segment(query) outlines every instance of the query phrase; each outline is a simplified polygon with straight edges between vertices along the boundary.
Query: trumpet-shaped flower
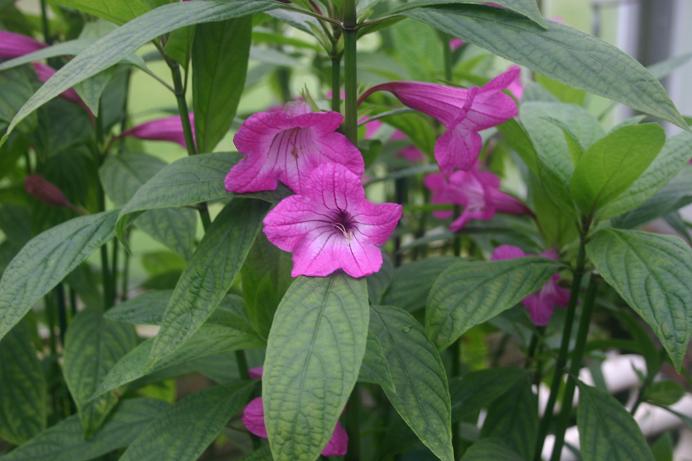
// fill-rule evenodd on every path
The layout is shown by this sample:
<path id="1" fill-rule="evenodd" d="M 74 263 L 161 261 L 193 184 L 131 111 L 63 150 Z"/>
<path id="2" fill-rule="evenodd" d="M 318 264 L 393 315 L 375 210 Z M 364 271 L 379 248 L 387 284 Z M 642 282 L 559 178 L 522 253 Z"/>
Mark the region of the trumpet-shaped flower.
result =
<path id="1" fill-rule="evenodd" d="M 120 137 L 133 137 L 145 140 L 174 142 L 185 148 L 186 144 L 183 126 L 179 114 L 153 120 L 135 126 L 123 132 Z M 194 126 L 194 115 L 189 113 L 190 126 Z"/>
<path id="2" fill-rule="evenodd" d="M 363 277 L 377 272 L 382 266 L 382 257 L 380 246 L 384 244 L 396 226 L 402 214 L 402 205 L 388 203 L 374 204 L 366 199 L 361 179 L 343 165 L 328 163 L 315 168 L 303 181 L 301 192 L 283 199 L 264 219 L 264 231 L 269 241 L 281 249 L 293 254 L 292 276 L 326 276 L 340 269 L 353 277 Z"/>
<path id="3" fill-rule="evenodd" d="M 510 95 L 502 93 L 516 80 L 520 68 L 512 67 L 483 86 L 466 89 L 424 82 L 406 81 L 384 83 L 371 88 L 360 97 L 361 102 L 371 94 L 377 91 L 388 91 L 395 95 L 403 104 L 437 119 L 446 127 L 446 131 L 438 140 L 435 147 L 435 157 L 442 171 L 449 174 L 456 169 L 470 170 L 475 164 L 482 146 L 482 140 L 479 131 L 501 124 L 517 115 L 517 105 Z"/>
<path id="4" fill-rule="evenodd" d="M 0 31 L 0 59 L 10 59 L 25 55 L 41 49 L 45 47 L 45 45 L 29 36 L 24 35 L 7 31 Z"/>
<path id="5" fill-rule="evenodd" d="M 568 290 L 558 285 L 559 279 L 559 274 L 553 274 L 550 278 L 539 291 L 526 297 L 522 302 L 530 317 L 533 323 L 538 326 L 544 326 L 548 324 L 556 308 L 566 306 L 569 301 L 570 294 Z M 511 245 L 501 245 L 494 249 L 492 256 L 492 260 L 501 260 L 521 258 L 527 256 L 522 249 Z M 556 250 L 548 250 L 540 254 L 544 257 L 555 260 L 559 258 Z"/>
<path id="6" fill-rule="evenodd" d="M 425 177 L 424 184 L 431 192 L 431 203 L 436 204 L 456 205 L 463 208 L 460 216 L 455 219 L 450 226 L 450 230 L 456 232 L 463 228 L 471 220 L 491 220 L 497 212 L 511 214 L 522 214 L 530 212 L 518 199 L 500 190 L 500 181 L 498 177 L 490 172 L 474 169 L 470 171 L 457 171 L 448 176 L 441 173 L 432 173 Z M 445 219 L 453 217 L 453 212 L 449 210 L 439 210 L 432 213 L 436 218 Z"/>
<path id="7" fill-rule="evenodd" d="M 280 181 L 296 193 L 301 192 L 310 171 L 321 164 L 329 162 L 343 165 L 354 174 L 360 177 L 364 171 L 364 162 L 359 150 L 341 133 L 336 132 L 343 120 L 341 114 L 334 112 L 311 112 L 309 106 L 300 100 L 280 108 L 254 114 L 244 121 L 234 138 L 234 143 L 239 151 L 244 157 L 230 170 L 225 180 L 226 190 L 239 193 L 263 191 L 275 189 Z"/>

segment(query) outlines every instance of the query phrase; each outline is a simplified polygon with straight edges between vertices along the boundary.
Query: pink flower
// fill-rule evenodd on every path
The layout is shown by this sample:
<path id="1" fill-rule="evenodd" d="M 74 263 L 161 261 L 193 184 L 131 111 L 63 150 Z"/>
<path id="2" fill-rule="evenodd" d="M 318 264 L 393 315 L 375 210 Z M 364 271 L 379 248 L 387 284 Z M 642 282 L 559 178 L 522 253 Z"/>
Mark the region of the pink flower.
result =
<path id="1" fill-rule="evenodd" d="M 521 302 L 528 312 L 533 323 L 538 326 L 545 326 L 549 323 L 555 308 L 566 306 L 569 301 L 570 295 L 569 290 L 558 285 L 560 279 L 559 274 L 555 273 L 551 277 L 539 291 L 528 296 Z M 511 245 L 500 245 L 493 251 L 491 259 L 496 260 L 516 259 L 527 256 L 522 249 Z M 543 252 L 541 255 L 550 259 L 557 260 L 558 256 L 557 252 L 551 249 Z"/>
<path id="2" fill-rule="evenodd" d="M 518 65 L 513 65 L 507 70 L 516 69 L 517 73 L 515 78 L 507 87 L 508 91 L 518 100 L 521 100 L 523 93 L 523 85 L 521 77 L 521 69 Z"/>
<path id="3" fill-rule="evenodd" d="M 418 148 L 413 145 L 410 145 L 403 148 L 397 152 L 397 155 L 413 163 L 417 163 L 425 161 L 425 156 Z M 390 139 L 390 140 L 397 141 L 404 140 L 408 140 L 408 137 L 404 133 L 399 130 L 395 130 Z"/>
<path id="4" fill-rule="evenodd" d="M 248 371 L 250 379 L 257 380 L 261 380 L 261 379 L 263 375 L 263 368 L 261 367 L 256 367 L 254 368 L 250 368 Z"/>
<path id="5" fill-rule="evenodd" d="M 264 219 L 264 232 L 269 240 L 280 249 L 293 253 L 292 276 L 327 276 L 340 269 L 353 277 L 362 277 L 378 272 L 382 264 L 382 255 L 379 247 L 384 244 L 396 226 L 402 214 L 402 205 L 388 203 L 382 204 L 373 204 L 366 199 L 363 186 L 358 176 L 342 165 L 327 163 L 318 167 L 307 177 L 303 178 L 303 186 L 300 193 L 283 199 Z"/>
<path id="6" fill-rule="evenodd" d="M 36 62 L 31 64 L 39 80 L 43 83 L 50 79 L 56 72 L 53 68 L 45 64 Z M 76 104 L 84 108 L 88 113 L 92 113 L 74 89 L 71 88 L 63 92 L 60 96 L 66 100 Z"/>
<path id="7" fill-rule="evenodd" d="M 499 178 L 490 172 L 474 169 L 470 171 L 457 171 L 448 176 L 441 173 L 431 173 L 424 180 L 424 184 L 431 192 L 431 203 L 436 204 L 444 204 L 457 205 L 463 208 L 461 215 L 454 220 L 450 226 L 450 230 L 456 232 L 462 229 L 471 220 L 491 220 L 497 212 L 512 214 L 522 214 L 530 212 L 519 200 L 501 191 Z M 443 210 L 433 212 L 434 216 L 440 219 L 448 219 L 454 214 L 450 211 Z"/>
<path id="8" fill-rule="evenodd" d="M 242 420 L 248 431 L 258 437 L 265 439 L 268 437 L 264 421 L 263 401 L 261 397 L 257 397 L 248 404 L 243 411 Z M 347 453 L 348 443 L 348 435 L 343 426 L 338 421 L 331 438 L 321 453 L 324 456 L 343 456 Z"/>
<path id="9" fill-rule="evenodd" d="M 40 201 L 52 206 L 68 208 L 78 212 L 82 211 L 70 202 L 69 200 L 59 188 L 51 182 L 38 175 L 29 175 L 24 178 L 24 188 L 26 193 Z"/>
<path id="10" fill-rule="evenodd" d="M 453 38 L 449 40 L 448 44 L 451 51 L 455 51 L 460 48 L 465 44 L 465 41 L 459 38 Z"/>
<path id="11" fill-rule="evenodd" d="M 423 82 L 406 81 L 385 83 L 372 87 L 361 96 L 360 102 L 376 91 L 390 91 L 404 104 L 439 120 L 448 129 L 437 141 L 435 148 L 435 157 L 443 172 L 450 173 L 456 168 L 470 170 L 475 164 L 482 146 L 482 140 L 479 131 L 501 124 L 517 115 L 517 107 L 515 101 L 503 92 L 517 77 L 519 68 L 511 68 L 482 87 L 474 87 L 467 89 Z"/>
<path id="12" fill-rule="evenodd" d="M 295 192 L 300 192 L 311 170 L 323 163 L 330 162 L 341 164 L 360 178 L 364 171 L 364 162 L 359 150 L 341 133 L 336 132 L 343 120 L 341 114 L 334 112 L 310 112 L 309 106 L 301 101 L 288 104 L 281 108 L 253 114 L 241 126 L 234 138 L 234 142 L 239 151 L 244 157 L 230 170 L 225 180 L 226 191 L 239 193 L 263 191 L 276 189 L 279 180 Z"/>
<path id="13" fill-rule="evenodd" d="M 41 49 L 45 47 L 45 45 L 29 36 L 6 31 L 0 31 L 0 59 L 10 59 L 25 55 Z"/>
<path id="14" fill-rule="evenodd" d="M 125 137 L 129 136 L 145 140 L 160 141 L 167 141 L 176 143 L 185 148 L 186 144 L 184 132 L 181 119 L 179 115 L 174 115 L 149 121 L 138 125 L 123 132 L 120 136 Z M 194 126 L 194 115 L 189 113 L 190 126 Z"/>
<path id="15" fill-rule="evenodd" d="M 367 117 L 365 117 L 360 121 L 365 123 L 365 128 L 364 139 L 369 140 L 373 138 L 382 126 L 382 122 L 378 120 L 367 121 Z"/>

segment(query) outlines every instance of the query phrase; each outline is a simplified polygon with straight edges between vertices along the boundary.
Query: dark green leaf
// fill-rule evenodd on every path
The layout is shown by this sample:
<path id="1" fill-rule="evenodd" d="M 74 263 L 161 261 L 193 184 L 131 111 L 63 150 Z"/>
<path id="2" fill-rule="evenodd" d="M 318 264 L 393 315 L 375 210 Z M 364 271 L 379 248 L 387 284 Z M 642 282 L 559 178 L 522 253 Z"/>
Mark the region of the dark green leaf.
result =
<path id="1" fill-rule="evenodd" d="M 15 257 L 9 265 L 0 280 L 0 339 L 32 308 L 30 307 L 53 288 L 83 261 L 97 248 L 109 240 L 113 234 L 117 212 L 111 211 L 73 219 L 48 230 L 29 241 Z"/>
<path id="2" fill-rule="evenodd" d="M 240 382 L 227 385 L 219 386 L 189 395 L 165 411 L 142 431 L 119 459 L 123 461 L 157 461 L 162 460 L 195 461 L 214 440 L 219 434 L 232 416 L 240 411 L 252 392 L 253 384 Z"/>
<path id="3" fill-rule="evenodd" d="M 484 370 L 472 371 L 461 377 L 451 379 L 449 385 L 452 398 L 452 413 L 453 421 L 458 421 L 477 414 L 481 409 L 486 408 L 496 399 L 506 392 L 527 374 L 526 370 L 515 368 L 492 368 Z"/>
<path id="4" fill-rule="evenodd" d="M 43 370 L 32 341 L 32 335 L 29 323 L 25 321 L 15 326 L 0 342 L 0 438 L 15 444 L 22 444 L 38 434 L 46 426 L 47 408 L 46 382 Z"/>
<path id="5" fill-rule="evenodd" d="M 402 308 L 410 312 L 423 308 L 425 306 L 431 286 L 437 277 L 446 269 L 459 260 L 458 258 L 450 257 L 433 257 L 426 259 L 402 265 L 394 270 L 394 274 L 390 285 L 383 297 L 383 304 L 392 305 Z"/>
<path id="6" fill-rule="evenodd" d="M 685 394 L 685 389 L 677 382 L 669 380 L 655 382 L 648 387 L 644 395 L 645 400 L 659 406 L 669 406 L 674 404 L 682 398 Z"/>
<path id="7" fill-rule="evenodd" d="M 571 28 L 554 22 L 546 21 L 546 30 L 528 20 L 498 8 L 453 6 L 439 6 L 413 9 L 403 13 L 409 17 L 424 22 L 440 30 L 484 48 L 500 56 L 573 86 L 623 103 L 633 108 L 674 123 L 682 127 L 687 127 L 659 81 L 634 59 L 610 44 Z"/>
<path id="8" fill-rule="evenodd" d="M 227 135 L 234 119 L 246 77 L 251 39 L 252 21 L 250 16 L 220 22 L 198 25 L 195 34 L 192 57 L 193 72 L 192 79 L 193 103 L 195 117 L 196 141 L 200 152 L 211 152 L 221 139 Z"/>
<path id="9" fill-rule="evenodd" d="M 85 439 L 78 415 L 70 416 L 57 424 L 49 428 L 25 444 L 5 455 L 0 457 L 0 461 L 85 461 L 97 458 L 117 449 L 124 448 L 130 444 L 167 406 L 165 402 L 158 400 L 140 398 L 124 400 L 116 409 L 101 429 L 89 439 Z"/>
<path id="10" fill-rule="evenodd" d="M 528 295 L 538 290 L 552 274 L 560 269 L 559 263 L 541 258 L 531 257 L 511 260 L 484 262 L 459 261 L 448 268 L 437 277 L 431 289 L 426 310 L 426 330 L 428 335 L 439 348 L 446 348 L 469 329 L 494 317 L 517 304 Z"/>
<path id="11" fill-rule="evenodd" d="M 163 314 L 171 296 L 173 290 L 151 290 L 143 293 L 133 298 L 116 305 L 106 312 L 105 317 L 112 320 L 134 324 L 145 324 L 158 325 L 163 317 Z"/>
<path id="12" fill-rule="evenodd" d="M 378 272 L 367 278 L 369 297 L 371 304 L 380 304 L 383 296 L 387 290 L 392 280 L 394 272 L 394 267 L 389 256 L 383 253 L 383 262 L 382 266 Z"/>
<path id="13" fill-rule="evenodd" d="M 85 310 L 77 315 L 72 321 L 66 337 L 64 356 L 63 373 L 70 392 L 75 401 L 86 437 L 93 435 L 101 426 L 118 401 L 117 396 L 111 393 L 105 394 L 96 400 L 90 401 L 91 397 L 103 378 L 113 365 L 137 344 L 137 337 L 132 326 L 104 319 L 102 313 L 95 310 Z"/>
<path id="14" fill-rule="evenodd" d="M 679 238 L 636 231 L 605 229 L 595 234 L 587 245 L 587 253 L 590 259 L 603 277 L 620 295 L 650 326 L 665 348 L 677 370 L 681 369 L 692 329 L 692 283 L 692 249 Z"/>
<path id="15" fill-rule="evenodd" d="M 579 383 L 579 402 L 577 420 L 579 430 L 581 459 L 585 461 L 653 461 L 653 456 L 641 431 L 632 417 L 618 401 L 608 394 L 595 388 Z"/>
<path id="16" fill-rule="evenodd" d="M 261 201 L 235 199 L 215 218 L 177 284 L 162 319 L 161 328 L 155 339 L 151 354 L 151 361 L 155 362 L 172 353 L 202 325 L 218 306 L 230 288 L 236 275 L 240 270 L 261 226 L 261 222 L 269 206 Z"/>
<path id="17" fill-rule="evenodd" d="M 54 0 L 60 5 L 66 7 L 73 8 L 118 24 L 124 23 L 144 14 L 155 7 L 165 3 L 167 0 Z"/>
<path id="18" fill-rule="evenodd" d="M 427 447 L 441 460 L 454 460 L 451 427 L 451 405 L 446 372 L 438 351 L 425 335 L 422 325 L 407 312 L 399 308 L 387 306 L 373 306 L 371 310 L 368 345 L 376 345 L 374 352 L 365 355 L 379 355 L 378 362 L 385 365 L 384 369 L 371 367 L 375 372 L 379 372 L 376 378 L 383 388 L 388 399 L 407 424 Z"/>
<path id="19" fill-rule="evenodd" d="M 504 437 L 499 438 L 485 438 L 477 441 L 468 449 L 462 458 L 462 461 L 522 461 L 526 459 L 520 456 L 515 452 L 508 448 L 504 441 Z"/>
<path id="20" fill-rule="evenodd" d="M 274 458 L 278 461 L 313 461 L 328 442 L 349 396 L 356 382 L 365 350 L 368 331 L 369 308 L 366 281 L 352 279 L 341 273 L 327 278 L 297 278 L 286 293 L 277 310 L 268 341 L 263 380 L 263 394 L 266 425 Z"/>

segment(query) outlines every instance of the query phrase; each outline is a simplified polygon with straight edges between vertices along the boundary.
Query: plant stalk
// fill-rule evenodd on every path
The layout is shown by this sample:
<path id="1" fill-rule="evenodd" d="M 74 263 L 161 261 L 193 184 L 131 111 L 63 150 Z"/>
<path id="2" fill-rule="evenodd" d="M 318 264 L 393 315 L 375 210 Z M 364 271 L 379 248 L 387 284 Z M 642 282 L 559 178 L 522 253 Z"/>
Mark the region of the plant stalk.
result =
<path id="1" fill-rule="evenodd" d="M 331 89 L 332 93 L 331 100 L 331 110 L 335 112 L 340 112 L 341 108 L 341 99 L 340 95 L 341 79 L 341 53 L 335 50 L 336 46 L 335 45 L 330 55 L 331 63 Z"/>
<path id="2" fill-rule="evenodd" d="M 46 0 L 40 0 L 41 21 L 42 31 L 44 42 L 48 45 L 52 45 L 52 38 L 50 32 L 50 26 L 48 16 L 47 5 Z"/>
<path id="3" fill-rule="evenodd" d="M 357 146 L 357 60 L 356 56 L 357 50 L 357 21 L 355 0 L 344 0 L 343 5 L 344 57 L 344 74 L 346 99 L 345 100 L 345 120 L 344 133 L 353 144 Z"/>
<path id="4" fill-rule="evenodd" d="M 572 403 L 577 379 L 580 371 L 591 319 L 591 315 L 593 311 L 597 289 L 596 275 L 591 274 L 586 294 L 584 299 L 582 311 L 578 329 L 575 347 L 572 356 L 565 390 L 561 404 L 561 410 L 555 435 L 555 441 L 551 458 L 551 461 L 559 461 L 564 443 L 565 432 L 572 413 Z"/>

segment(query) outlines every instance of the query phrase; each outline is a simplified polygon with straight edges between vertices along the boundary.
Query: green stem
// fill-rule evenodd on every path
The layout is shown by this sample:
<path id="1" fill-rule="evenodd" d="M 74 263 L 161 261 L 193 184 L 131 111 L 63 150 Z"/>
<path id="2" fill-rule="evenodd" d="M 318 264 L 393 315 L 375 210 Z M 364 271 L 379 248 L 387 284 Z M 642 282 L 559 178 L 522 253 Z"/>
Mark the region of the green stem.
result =
<path id="1" fill-rule="evenodd" d="M 45 43 L 49 45 L 52 44 L 52 38 L 50 32 L 50 26 L 48 16 L 47 5 L 46 0 L 41 0 L 40 2 L 41 18 L 42 32 Z"/>
<path id="2" fill-rule="evenodd" d="M 357 145 L 357 56 L 357 21 L 355 0 L 344 0 L 343 4 L 344 58 L 344 75 L 346 99 L 345 100 L 345 118 L 344 133 L 354 145 Z"/>
<path id="3" fill-rule="evenodd" d="M 180 117 L 183 128 L 187 151 L 189 156 L 193 156 L 198 154 L 189 117 L 189 112 L 187 102 L 185 98 L 185 88 L 179 66 L 175 61 L 171 60 L 164 56 L 165 59 L 171 71 L 172 78 L 174 85 L 174 92 L 176 99 Z M 211 222 L 207 204 L 204 202 L 198 206 L 198 211 L 200 215 L 204 229 L 207 230 Z"/>
<path id="4" fill-rule="evenodd" d="M 112 286 L 110 305 L 114 305 L 117 299 L 118 276 L 119 256 L 119 249 L 118 240 L 114 239 L 112 243 L 111 274 L 110 272 L 111 280 L 111 288 Z"/>
<path id="5" fill-rule="evenodd" d="M 341 53 L 333 49 L 330 56 L 331 62 L 331 89 L 332 93 L 331 100 L 331 109 L 335 112 L 340 112 L 341 99 L 340 95 L 341 79 Z"/>
<path id="6" fill-rule="evenodd" d="M 239 375 L 243 380 L 250 380 L 249 373 L 249 369 L 246 357 L 243 350 L 239 350 L 235 352 L 236 361 L 238 369 Z"/>
<path id="7" fill-rule="evenodd" d="M 65 338 L 67 330 L 67 311 L 64 287 L 63 283 L 59 283 L 55 289 L 55 293 L 57 302 L 58 318 L 58 323 L 60 344 L 64 347 L 65 342 Z"/>
<path id="8" fill-rule="evenodd" d="M 453 252 L 454 256 L 459 257 L 461 256 L 462 244 L 462 239 L 461 232 L 457 231 L 454 235 L 452 245 L 453 243 Z M 453 209 L 453 219 L 460 215 L 462 209 L 456 204 Z"/>
<path id="9" fill-rule="evenodd" d="M 128 298 L 129 284 L 130 254 L 127 248 L 129 248 L 129 231 L 125 237 L 126 248 L 125 247 L 124 255 L 123 270 L 121 280 L 120 300 L 125 302 Z"/>
<path id="10" fill-rule="evenodd" d="M 585 266 L 586 259 L 585 248 L 586 241 L 585 240 L 586 232 L 581 232 L 580 241 L 576 265 L 573 278 L 568 306 L 562 335 L 562 339 L 555 367 L 550 389 L 550 393 L 543 417 L 540 423 L 534 457 L 534 461 L 540 461 L 544 443 L 552 421 L 554 409 L 561 383 L 563 371 L 566 363 L 573 323 L 574 323 L 575 312 Z"/>
<path id="11" fill-rule="evenodd" d="M 453 79 L 453 67 L 452 52 L 449 45 L 449 41 L 451 37 L 448 34 L 440 33 L 440 38 L 442 42 L 443 55 L 444 67 L 444 78 L 447 83 L 451 83 Z"/>
<path id="12" fill-rule="evenodd" d="M 597 289 L 596 275 L 591 275 L 584 301 L 578 329 L 575 347 L 572 356 L 565 390 L 561 404 L 561 410 L 555 435 L 555 441 L 551 458 L 551 461 L 559 461 L 564 443 L 564 437 L 572 412 L 572 404 L 575 388 L 579 373 L 586 344 L 591 317 L 594 307 Z"/>

